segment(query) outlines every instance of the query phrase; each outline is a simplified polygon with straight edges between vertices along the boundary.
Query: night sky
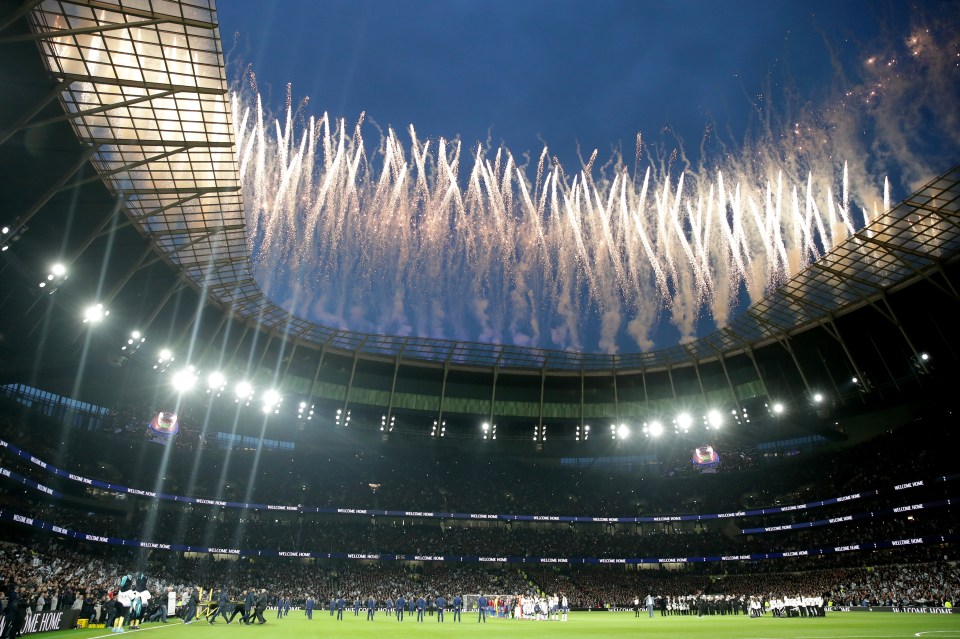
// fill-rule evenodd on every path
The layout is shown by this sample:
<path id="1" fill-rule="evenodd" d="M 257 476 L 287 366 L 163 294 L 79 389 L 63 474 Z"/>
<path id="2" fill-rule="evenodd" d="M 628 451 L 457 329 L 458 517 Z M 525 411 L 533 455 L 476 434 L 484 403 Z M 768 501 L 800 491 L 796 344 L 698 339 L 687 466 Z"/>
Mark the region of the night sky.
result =
<path id="1" fill-rule="evenodd" d="M 281 111 L 291 82 L 295 103 L 309 96 L 308 113 L 343 118 L 352 124 L 365 111 L 364 139 L 375 146 L 378 128 L 404 131 L 412 123 L 421 138 L 458 138 L 470 145 L 487 140 L 492 148 L 507 146 L 517 158 L 528 152 L 536 159 L 545 144 L 564 167 L 575 168 L 597 148 L 601 162 L 618 152 L 632 161 L 637 133 L 641 131 L 646 148 L 665 156 L 680 145 L 692 163 L 700 161 L 702 141 L 709 155 L 719 148 L 736 148 L 769 117 L 789 119 L 791 110 L 829 103 L 850 86 L 862 91 L 865 79 L 858 74 L 868 56 L 900 44 L 918 24 L 940 24 L 939 39 L 955 47 L 957 16 L 957 3 L 829 1 L 684 2 L 462 1 L 414 2 L 403 0 L 323 2 L 316 1 L 265 3 L 259 0 L 231 0 L 219 4 L 220 27 L 231 79 L 237 80 L 246 68 L 254 72 L 267 109 Z M 877 175 L 891 175 L 894 201 L 903 198 L 917 181 L 946 169 L 958 160 L 953 140 L 928 140 L 930 165 L 900 172 L 891 157 L 870 167 Z M 669 346 L 679 338 L 675 329 L 662 321 L 654 332 L 657 346 Z M 931 118 L 958 113 L 955 84 Z M 713 329 L 712 321 L 698 323 L 698 335 Z M 621 350 L 638 350 L 626 341 Z"/>

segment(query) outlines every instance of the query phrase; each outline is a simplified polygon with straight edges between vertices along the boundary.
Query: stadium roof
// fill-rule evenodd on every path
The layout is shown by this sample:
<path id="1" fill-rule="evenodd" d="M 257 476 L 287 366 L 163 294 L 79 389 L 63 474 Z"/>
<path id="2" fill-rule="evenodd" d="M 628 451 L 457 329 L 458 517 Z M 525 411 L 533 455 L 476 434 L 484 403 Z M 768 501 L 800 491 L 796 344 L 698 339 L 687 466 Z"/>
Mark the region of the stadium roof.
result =
<path id="1" fill-rule="evenodd" d="M 553 372 L 660 370 L 736 354 L 828 322 L 859 307 L 880 300 L 888 292 L 935 272 L 960 254 L 960 166 L 951 169 L 884 214 L 711 335 L 684 345 L 643 353 L 609 355 L 416 337 L 385 336 L 330 328 L 291 314 L 268 298 L 253 277 L 233 131 L 231 108 L 216 9 L 212 0 L 145 0 L 133 1 L 45 0 L 24 4 L 34 36 L 39 43 L 48 72 L 57 84 L 50 98 L 58 98 L 78 138 L 103 182 L 120 200 L 128 219 L 182 278 L 243 322 L 300 344 L 372 358 L 461 367 L 549 370 Z"/>

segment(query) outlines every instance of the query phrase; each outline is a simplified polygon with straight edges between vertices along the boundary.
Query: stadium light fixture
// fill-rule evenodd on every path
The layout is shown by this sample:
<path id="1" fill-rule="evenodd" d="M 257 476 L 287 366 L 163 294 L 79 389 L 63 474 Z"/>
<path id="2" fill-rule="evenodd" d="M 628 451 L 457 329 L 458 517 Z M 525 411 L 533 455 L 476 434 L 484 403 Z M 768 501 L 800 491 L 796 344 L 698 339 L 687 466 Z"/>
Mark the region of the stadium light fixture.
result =
<path id="1" fill-rule="evenodd" d="M 931 364 L 930 360 L 931 358 L 927 352 L 919 352 L 910 358 L 910 362 L 913 368 L 920 374 L 926 374 L 930 372 Z"/>
<path id="2" fill-rule="evenodd" d="M 165 372 L 170 366 L 175 359 L 170 349 L 164 348 L 159 352 L 157 361 L 153 368 L 160 373 Z"/>
<path id="3" fill-rule="evenodd" d="M 723 423 L 723 417 L 720 411 L 714 409 L 707 412 L 707 422 L 708 426 L 715 429 L 719 429 Z"/>
<path id="4" fill-rule="evenodd" d="M 56 263 L 51 267 L 51 271 L 50 275 L 57 277 L 63 277 L 66 273 L 66 267 L 61 263 Z"/>
<path id="5" fill-rule="evenodd" d="M 819 392 L 815 392 L 812 396 L 812 401 L 816 404 L 823 402 L 824 398 L 823 394 Z"/>
<path id="6" fill-rule="evenodd" d="M 83 319 L 83 323 L 97 324 L 104 320 L 109 314 L 109 310 L 105 310 L 101 303 L 97 303 L 97 304 L 89 306 L 84 310 Z"/>
<path id="7" fill-rule="evenodd" d="M 619 439 L 623 440 L 628 438 L 630 434 L 630 428 L 625 424 L 621 423 L 617 429 L 617 434 Z"/>
<path id="8" fill-rule="evenodd" d="M 145 341 L 145 337 L 137 330 L 131 332 L 130 336 L 127 340 L 126 344 L 121 347 L 121 351 L 124 351 L 128 354 L 132 354 L 138 351 Z"/>
<path id="9" fill-rule="evenodd" d="M 782 415 L 785 411 L 785 405 L 779 402 L 775 402 L 771 409 L 774 415 Z"/>
<path id="10" fill-rule="evenodd" d="M 240 381 L 235 387 L 235 393 L 237 401 L 248 399 L 253 395 L 253 387 L 249 382 L 245 381 Z"/>
<path id="11" fill-rule="evenodd" d="M 212 391 L 221 392 L 224 388 L 226 384 L 226 379 L 223 373 L 215 371 L 208 375 L 207 382 L 208 391 Z"/>
<path id="12" fill-rule="evenodd" d="M 663 432 L 663 428 L 662 424 L 658 421 L 654 421 L 649 424 L 648 430 L 651 436 L 655 437 L 659 437 Z"/>
<path id="13" fill-rule="evenodd" d="M 267 389 L 262 396 L 262 407 L 264 413 L 274 412 L 278 412 L 280 403 L 282 402 L 282 395 L 277 389 Z"/>
<path id="14" fill-rule="evenodd" d="M 172 379 L 172 383 L 175 389 L 180 393 L 186 393 L 193 389 L 196 383 L 197 379 L 196 373 L 193 367 L 190 366 L 177 372 Z"/>
<path id="15" fill-rule="evenodd" d="M 676 419 L 676 423 L 680 430 L 687 432 L 691 426 L 693 422 L 693 420 L 689 413 L 680 413 Z"/>

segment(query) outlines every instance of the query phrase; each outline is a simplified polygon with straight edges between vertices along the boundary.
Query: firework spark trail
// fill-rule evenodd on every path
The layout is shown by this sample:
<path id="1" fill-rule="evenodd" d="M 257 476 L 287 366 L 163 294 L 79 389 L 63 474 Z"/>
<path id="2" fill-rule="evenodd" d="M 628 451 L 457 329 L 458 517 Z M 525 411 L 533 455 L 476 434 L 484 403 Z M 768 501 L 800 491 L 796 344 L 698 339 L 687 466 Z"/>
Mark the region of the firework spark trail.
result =
<path id="1" fill-rule="evenodd" d="M 246 106 L 235 96 L 234 113 L 244 186 L 252 211 L 250 227 L 257 251 L 258 277 L 266 278 L 265 288 L 281 287 L 290 273 L 304 290 L 300 311 L 315 308 L 317 298 L 325 299 L 325 316 L 341 317 L 338 326 L 381 332 L 464 337 L 464 328 L 449 326 L 448 317 L 458 317 L 477 327 L 481 339 L 536 345 L 546 337 L 553 346 L 582 348 L 582 313 L 594 313 L 600 318 L 600 349 L 613 352 L 625 324 L 639 347 L 650 347 L 649 336 L 660 309 L 666 309 L 685 340 L 694 336 L 697 318 L 705 314 L 722 324 L 728 319 L 742 283 L 751 302 L 852 232 L 846 185 L 838 202 L 820 189 L 810 174 L 794 181 L 772 166 L 759 176 L 739 174 L 732 186 L 728 174 L 718 171 L 715 178 L 683 172 L 674 180 L 647 167 L 639 187 L 623 170 L 609 177 L 582 170 L 569 179 L 542 154 L 534 183 L 529 183 L 510 152 L 500 148 L 492 159 L 478 146 L 467 179 L 460 185 L 460 143 L 420 141 L 411 126 L 408 147 L 389 129 L 377 156 L 368 158 L 358 126 L 351 132 L 343 120 L 332 124 L 327 114 L 298 131 L 289 108 L 283 121 L 269 121 L 259 101 Z"/>
<path id="2" fill-rule="evenodd" d="M 338 328 L 613 352 L 629 341 L 644 351 L 657 345 L 649 338 L 662 314 L 686 340 L 694 337 L 701 318 L 723 327 L 737 308 L 754 301 L 850 236 L 890 205 L 890 183 L 875 187 L 894 159 L 905 158 L 901 182 L 912 186 L 936 172 L 938 156 L 925 165 L 923 151 L 909 146 L 921 126 L 949 141 L 960 139 L 956 103 L 947 89 L 957 86 L 960 44 L 950 28 L 946 47 L 921 29 L 905 42 L 911 49 L 909 70 L 890 63 L 878 68 L 869 57 L 862 82 L 825 107 L 790 120 L 786 135 L 772 129 L 776 117 L 759 113 L 763 128 L 737 152 L 723 152 L 714 164 L 693 169 L 681 151 L 650 153 L 638 134 L 632 174 L 619 157 L 595 169 L 596 151 L 577 171 L 567 174 L 545 147 L 532 168 L 532 179 L 506 148 L 463 147 L 459 141 L 421 140 L 412 126 L 405 141 L 389 128 L 369 154 L 360 133 L 363 113 L 354 127 L 325 115 L 300 126 L 289 96 L 281 119 L 268 116 L 253 83 L 233 96 L 232 111 L 256 277 L 265 290 L 296 301 L 293 311 Z M 599 319 L 599 335 L 591 331 L 589 318 Z"/>

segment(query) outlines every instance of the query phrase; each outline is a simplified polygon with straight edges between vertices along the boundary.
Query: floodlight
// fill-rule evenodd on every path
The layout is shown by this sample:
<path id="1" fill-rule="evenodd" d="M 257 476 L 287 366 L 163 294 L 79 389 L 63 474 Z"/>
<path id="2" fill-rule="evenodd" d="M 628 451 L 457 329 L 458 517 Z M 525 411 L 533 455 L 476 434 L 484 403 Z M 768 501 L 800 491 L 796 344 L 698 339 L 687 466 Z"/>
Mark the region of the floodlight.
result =
<path id="1" fill-rule="evenodd" d="M 66 272 L 66 268 L 62 263 L 57 263 L 52 266 L 51 271 L 52 275 L 58 277 L 63 276 Z"/>
<path id="2" fill-rule="evenodd" d="M 222 389 L 226 383 L 226 379 L 224 375 L 220 371 L 216 371 L 209 374 L 207 381 L 208 388 L 213 389 Z"/>
<path id="3" fill-rule="evenodd" d="M 168 361 L 173 359 L 172 353 L 170 349 L 163 348 L 160 352 L 158 358 L 160 362 Z"/>
<path id="4" fill-rule="evenodd" d="M 820 403 L 822 402 L 824 398 L 822 394 L 818 392 L 813 395 L 812 400 L 813 398 L 814 403 Z"/>
<path id="5" fill-rule="evenodd" d="M 772 405 L 772 410 L 774 414 L 778 415 L 782 414 L 785 410 L 784 404 L 777 402 Z"/>
<path id="6" fill-rule="evenodd" d="M 143 339 L 140 331 L 136 330 L 133 330 L 131 334 L 131 338 L 135 340 Z"/>
<path id="7" fill-rule="evenodd" d="M 83 322 L 94 324 L 101 322 L 109 313 L 109 311 L 104 310 L 103 305 L 99 303 L 85 308 Z"/>
<path id="8" fill-rule="evenodd" d="M 10 228 L 7 226 L 3 226 L 1 230 L 0 228 L 0 233 L 4 234 L 5 235 L 9 233 L 10 232 Z"/>
<path id="9" fill-rule="evenodd" d="M 658 437 L 663 433 L 663 427 L 661 423 L 657 421 L 654 421 L 650 423 L 648 430 L 651 436 Z"/>
<path id="10" fill-rule="evenodd" d="M 182 393 L 191 390 L 194 386 L 196 382 L 196 375 L 192 367 L 187 368 L 179 371 L 172 377 L 172 384 L 177 391 Z"/>
<path id="11" fill-rule="evenodd" d="M 689 413 L 681 413 L 676 417 L 676 422 L 679 427 L 684 430 L 688 430 L 692 424 L 693 420 Z"/>
<path id="12" fill-rule="evenodd" d="M 707 420 L 710 427 L 714 428 L 718 428 L 722 425 L 723 419 L 722 414 L 717 410 L 710 410 L 707 415 Z"/>
<path id="13" fill-rule="evenodd" d="M 487 423 L 483 423 L 482 426 L 482 430 L 485 432 L 489 430 L 489 424 Z"/>
<path id="14" fill-rule="evenodd" d="M 920 359 L 923 361 L 928 361 L 930 358 L 929 354 L 925 352 L 921 352 L 923 353 L 920 353 Z"/>
<path id="15" fill-rule="evenodd" d="M 265 406 L 272 408 L 279 404 L 281 400 L 281 394 L 276 389 L 270 389 L 265 391 L 262 397 Z"/>
<path id="16" fill-rule="evenodd" d="M 241 381 L 236 385 L 235 389 L 235 393 L 238 399 L 244 399 L 249 397 L 253 394 L 253 390 L 252 386 L 249 382 L 245 381 Z"/>
<path id="17" fill-rule="evenodd" d="M 620 439 L 625 439 L 629 436 L 630 432 L 628 426 L 624 424 L 620 424 L 617 430 L 617 433 Z"/>

